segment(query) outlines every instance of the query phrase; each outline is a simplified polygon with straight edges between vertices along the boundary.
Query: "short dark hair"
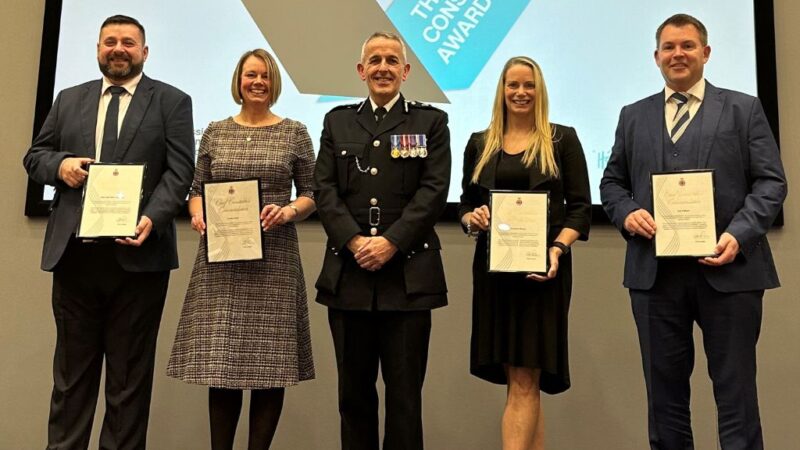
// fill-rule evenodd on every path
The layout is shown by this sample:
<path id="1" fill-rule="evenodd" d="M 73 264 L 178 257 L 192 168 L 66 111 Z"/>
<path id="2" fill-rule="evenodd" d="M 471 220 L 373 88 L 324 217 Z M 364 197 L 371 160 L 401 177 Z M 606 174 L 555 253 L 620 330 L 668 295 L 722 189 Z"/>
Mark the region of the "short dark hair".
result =
<path id="1" fill-rule="evenodd" d="M 706 28 L 702 22 L 696 18 L 687 14 L 675 14 L 664 21 L 658 28 L 656 32 L 656 38 L 657 50 L 660 45 L 660 37 L 664 28 L 669 25 L 677 27 L 681 27 L 689 25 L 694 26 L 699 32 L 701 43 L 704 46 L 708 45 L 708 33 Z"/>
<path id="2" fill-rule="evenodd" d="M 143 45 L 145 41 L 145 30 L 142 24 L 136 19 L 128 16 L 122 15 L 114 15 L 109 17 L 103 22 L 101 26 L 101 30 L 109 25 L 133 25 L 137 27 L 140 31 L 142 36 Z"/>

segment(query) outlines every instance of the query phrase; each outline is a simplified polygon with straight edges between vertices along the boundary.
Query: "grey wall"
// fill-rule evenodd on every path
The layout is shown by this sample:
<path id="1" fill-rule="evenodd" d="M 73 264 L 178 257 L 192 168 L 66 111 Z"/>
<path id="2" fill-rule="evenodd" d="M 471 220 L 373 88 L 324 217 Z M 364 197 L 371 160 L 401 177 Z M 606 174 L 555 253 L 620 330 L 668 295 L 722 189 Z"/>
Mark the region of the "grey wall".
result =
<path id="1" fill-rule="evenodd" d="M 44 448 L 45 443 L 54 333 L 50 302 L 50 275 L 37 269 L 45 221 L 23 217 L 26 178 L 20 160 L 30 145 L 44 4 L 44 0 L 5 0 L 0 7 L 0 102 L 2 122 L 0 129 L 0 191 L 4 213 L 0 215 L 0 296 L 0 450 Z M 641 449 L 646 447 L 646 405 L 636 337 L 626 292 L 620 287 L 624 245 L 614 230 L 597 226 L 592 232 L 591 242 L 576 247 L 576 280 L 571 317 L 571 353 L 573 388 L 565 394 L 544 399 L 548 448 L 566 450 L 603 449 Z M 800 326 L 799 289 L 800 241 L 796 236 L 800 215 L 800 198 L 792 182 L 800 171 L 800 44 L 794 30 L 800 20 L 800 4 L 791 0 L 775 0 L 782 148 L 790 184 L 785 227 L 770 234 L 784 287 L 767 293 L 759 357 L 760 404 L 768 449 L 796 448 L 800 398 Z M 428 376 L 425 391 L 425 428 L 428 449 L 485 450 L 499 447 L 499 420 L 505 390 L 468 376 L 471 244 L 453 224 L 438 227 L 443 239 L 451 306 L 435 312 Z M 179 225 L 182 268 L 173 273 L 167 306 L 163 317 L 149 435 L 150 449 L 207 449 L 206 389 L 182 384 L 163 375 L 198 239 L 185 222 Z M 290 389 L 274 449 L 338 449 L 338 419 L 336 407 L 336 376 L 325 309 L 315 304 L 310 306 L 317 379 Z M 698 336 L 698 355 L 694 380 L 693 418 L 698 449 L 715 449 L 715 411 Z M 324 234 L 318 223 L 300 226 L 301 251 L 310 291 L 319 268 Z M 242 439 L 237 448 L 246 448 Z"/>

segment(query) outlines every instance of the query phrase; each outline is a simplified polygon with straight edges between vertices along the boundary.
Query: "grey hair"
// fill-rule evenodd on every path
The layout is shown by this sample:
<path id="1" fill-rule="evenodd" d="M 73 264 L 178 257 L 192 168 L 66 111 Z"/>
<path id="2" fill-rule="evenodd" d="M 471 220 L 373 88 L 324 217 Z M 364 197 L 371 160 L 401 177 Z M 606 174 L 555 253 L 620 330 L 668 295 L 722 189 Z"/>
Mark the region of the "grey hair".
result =
<path id="1" fill-rule="evenodd" d="M 360 61 L 364 61 L 365 54 L 365 50 L 368 43 L 375 39 L 381 38 L 385 39 L 392 40 L 399 42 L 401 47 L 404 62 L 407 62 L 407 55 L 406 46 L 403 40 L 396 34 L 390 32 L 382 31 L 375 32 L 366 39 L 362 45 L 360 57 Z"/>

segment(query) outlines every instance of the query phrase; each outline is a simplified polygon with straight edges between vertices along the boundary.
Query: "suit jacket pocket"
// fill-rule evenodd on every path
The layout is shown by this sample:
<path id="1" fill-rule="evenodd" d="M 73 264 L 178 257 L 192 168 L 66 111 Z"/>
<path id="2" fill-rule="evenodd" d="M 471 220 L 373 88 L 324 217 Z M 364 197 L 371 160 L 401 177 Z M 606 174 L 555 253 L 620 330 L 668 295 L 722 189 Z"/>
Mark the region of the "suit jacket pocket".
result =
<path id="1" fill-rule="evenodd" d="M 407 295 L 420 295 L 445 294 L 447 290 L 443 266 L 440 253 L 441 247 L 437 240 L 436 242 L 425 243 L 408 254 L 404 262 L 404 276 L 406 291 Z"/>
<path id="2" fill-rule="evenodd" d="M 339 252 L 331 249 L 329 244 L 325 252 L 322 270 L 315 285 L 317 290 L 333 295 L 337 295 L 344 261 Z"/>

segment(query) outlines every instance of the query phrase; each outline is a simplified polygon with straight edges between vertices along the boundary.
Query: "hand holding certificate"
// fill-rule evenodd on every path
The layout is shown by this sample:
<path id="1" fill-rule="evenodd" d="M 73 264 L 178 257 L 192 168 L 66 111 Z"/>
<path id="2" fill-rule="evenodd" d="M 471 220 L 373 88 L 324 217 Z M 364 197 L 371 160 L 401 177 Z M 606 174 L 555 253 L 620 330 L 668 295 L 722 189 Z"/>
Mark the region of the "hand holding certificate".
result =
<path id="1" fill-rule="evenodd" d="M 218 182 L 208 182 L 203 184 L 203 208 L 206 226 L 207 262 L 212 263 L 263 259 L 262 242 L 262 233 L 260 219 L 260 183 L 258 179 Z"/>
<path id="2" fill-rule="evenodd" d="M 689 171 L 652 174 L 654 219 L 656 224 L 655 245 L 655 257 L 671 257 L 686 256 L 699 257 L 713 255 L 717 240 L 715 223 L 713 171 Z"/>
<path id="3" fill-rule="evenodd" d="M 491 191 L 490 196 L 490 210 L 491 224 L 488 237 L 489 255 L 489 272 L 513 272 L 546 273 L 548 268 L 547 250 L 548 212 L 549 193 L 544 192 Z"/>
<path id="4" fill-rule="evenodd" d="M 79 227 L 76 236 L 80 238 L 134 238 L 136 234 L 136 227 L 138 223 L 143 182 L 145 174 L 145 164 L 90 164 L 87 169 L 88 173 L 84 188 L 82 209 Z"/>

